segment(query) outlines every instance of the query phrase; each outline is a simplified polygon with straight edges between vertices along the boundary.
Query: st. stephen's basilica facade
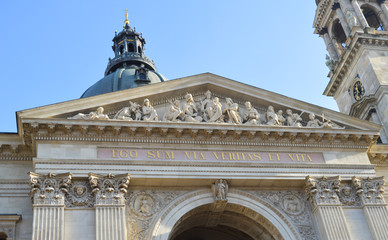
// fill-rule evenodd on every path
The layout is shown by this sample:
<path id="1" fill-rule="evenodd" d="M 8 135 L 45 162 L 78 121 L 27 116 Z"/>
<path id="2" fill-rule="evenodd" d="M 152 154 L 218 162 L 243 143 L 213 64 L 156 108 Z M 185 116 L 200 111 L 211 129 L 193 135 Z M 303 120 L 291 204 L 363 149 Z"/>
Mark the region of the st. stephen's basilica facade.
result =
<path id="1" fill-rule="evenodd" d="M 322 37 L 328 50 L 327 63 L 330 81 L 323 93 L 337 101 L 341 113 L 320 107 L 209 73 L 169 80 L 158 72 L 153 61 L 146 57 L 144 51 L 145 39 L 131 27 L 127 15 L 123 29 L 113 37 L 114 58 L 110 59 L 103 78 L 84 92 L 80 99 L 17 112 L 18 133 L 0 135 L 0 239 L 27 240 L 62 240 L 66 239 L 99 240 L 191 240 L 265 240 L 388 239 L 388 210 L 384 176 L 388 176 L 388 32 L 388 4 L 383 0 L 316 0 L 317 8 L 314 23 L 315 33 Z"/>

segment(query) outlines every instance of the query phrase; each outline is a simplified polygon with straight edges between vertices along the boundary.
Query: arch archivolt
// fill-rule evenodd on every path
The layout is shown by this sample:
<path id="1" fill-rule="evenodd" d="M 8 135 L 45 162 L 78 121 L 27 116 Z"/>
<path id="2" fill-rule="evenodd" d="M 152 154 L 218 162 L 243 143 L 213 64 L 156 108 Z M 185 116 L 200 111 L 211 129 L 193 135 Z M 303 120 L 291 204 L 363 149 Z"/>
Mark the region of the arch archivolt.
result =
<path id="1" fill-rule="evenodd" d="M 255 223 L 265 231 L 271 234 L 274 239 L 301 239 L 299 234 L 291 219 L 276 208 L 267 202 L 258 197 L 243 191 L 235 189 L 230 189 L 227 197 L 228 201 L 225 211 L 232 217 L 237 214 L 242 217 L 242 223 L 250 221 Z M 210 189 L 202 189 L 187 193 L 177 198 L 161 210 L 153 219 L 150 225 L 146 239 L 168 240 L 174 230 L 174 226 L 178 225 L 192 216 L 200 215 L 207 207 L 204 205 L 214 204 L 214 199 Z M 223 225 L 228 225 L 231 227 L 237 227 L 231 222 L 225 221 Z M 240 229 L 248 233 L 250 229 Z M 243 223 L 240 228 L 244 228 Z"/>

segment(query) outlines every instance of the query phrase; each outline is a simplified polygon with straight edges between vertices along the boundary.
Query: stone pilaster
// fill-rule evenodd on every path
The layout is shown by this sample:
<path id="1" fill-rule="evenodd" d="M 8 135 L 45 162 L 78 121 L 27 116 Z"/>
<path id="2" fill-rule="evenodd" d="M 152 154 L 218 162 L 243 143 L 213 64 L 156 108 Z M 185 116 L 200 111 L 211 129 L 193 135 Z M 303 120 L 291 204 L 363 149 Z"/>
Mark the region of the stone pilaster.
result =
<path id="1" fill-rule="evenodd" d="M 330 37 L 328 33 L 326 28 L 319 34 L 322 36 L 327 48 L 327 50 L 330 56 L 334 61 L 338 61 L 339 59 L 339 54 L 338 56 L 337 50 Z"/>
<path id="2" fill-rule="evenodd" d="M 130 175 L 128 174 L 119 175 L 115 176 L 111 174 L 105 176 L 89 173 L 89 182 L 96 199 L 95 201 L 96 217 L 96 240 L 126 240 L 127 238 L 126 230 L 125 207 L 125 194 L 127 191 L 130 179 Z"/>
<path id="3" fill-rule="evenodd" d="M 206 224 L 208 226 L 217 226 L 226 207 L 228 201 L 227 197 L 229 186 L 227 181 L 223 179 L 220 179 L 214 182 L 211 186 L 211 190 L 215 201 L 213 205 L 212 206 L 211 211 L 209 214 L 208 220 Z"/>
<path id="4" fill-rule="evenodd" d="M 313 207 L 314 214 L 317 221 L 320 232 L 323 239 L 334 239 L 349 240 L 351 239 L 348 227 L 346 224 L 346 220 L 337 194 L 339 190 L 340 177 L 329 177 L 331 178 L 324 177 L 319 179 L 311 176 L 307 176 L 305 183 L 305 190 Z"/>
<path id="5" fill-rule="evenodd" d="M 383 13 L 385 17 L 385 19 L 388 19 L 388 8 L 385 2 L 385 0 L 384 1 L 380 1 L 380 6 Z"/>
<path id="6" fill-rule="evenodd" d="M 361 179 L 363 178 L 353 177 L 352 181 L 356 189 L 357 193 L 360 197 L 363 207 L 365 216 L 374 239 L 379 240 L 388 239 L 388 209 L 383 196 L 384 190 L 384 177 Z"/>
<path id="7" fill-rule="evenodd" d="M 30 178 L 30 184 L 32 189 L 30 193 L 33 205 L 33 227 L 32 240 L 46 240 L 50 239 L 63 240 L 65 232 L 64 225 L 64 209 L 65 205 L 64 200 L 71 182 L 72 174 L 68 173 L 56 175 L 50 173 L 47 175 L 43 175 L 30 172 L 29 174 Z"/>
<path id="8" fill-rule="evenodd" d="M 366 20 L 359 5 L 357 0 L 352 0 L 351 2 L 353 7 L 358 20 L 360 21 L 360 26 L 361 24 L 362 28 L 368 28 L 369 26 L 369 25 Z"/>

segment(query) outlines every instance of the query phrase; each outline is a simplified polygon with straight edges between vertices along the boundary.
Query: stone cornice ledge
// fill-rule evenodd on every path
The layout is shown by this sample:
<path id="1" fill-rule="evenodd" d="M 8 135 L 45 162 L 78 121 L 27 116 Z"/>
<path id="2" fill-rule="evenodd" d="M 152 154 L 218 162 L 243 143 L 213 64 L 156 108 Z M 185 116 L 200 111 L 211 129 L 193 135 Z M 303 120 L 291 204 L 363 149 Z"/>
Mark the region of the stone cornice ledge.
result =
<path id="1" fill-rule="evenodd" d="M 338 88 L 342 83 L 347 74 L 350 67 L 353 63 L 354 58 L 359 54 L 360 47 L 367 46 L 384 47 L 388 46 L 388 32 L 377 31 L 375 30 L 369 30 L 373 32 L 365 34 L 359 32 L 355 32 L 353 36 L 347 40 L 351 42 L 348 43 L 346 48 L 340 59 L 337 63 L 331 78 L 323 94 L 327 96 L 334 96 Z"/>

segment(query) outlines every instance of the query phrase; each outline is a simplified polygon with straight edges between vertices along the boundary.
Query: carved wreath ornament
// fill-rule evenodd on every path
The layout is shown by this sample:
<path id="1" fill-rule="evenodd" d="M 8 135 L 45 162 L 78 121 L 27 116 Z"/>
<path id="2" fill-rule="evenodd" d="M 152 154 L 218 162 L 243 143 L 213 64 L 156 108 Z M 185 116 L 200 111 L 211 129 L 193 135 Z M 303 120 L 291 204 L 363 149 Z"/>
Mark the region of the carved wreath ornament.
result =
<path id="1" fill-rule="evenodd" d="M 345 128 L 334 123 L 322 114 L 319 120 L 314 113 L 309 113 L 308 120 L 303 120 L 302 115 L 306 112 L 294 113 L 291 109 L 287 109 L 284 114 L 283 109 L 276 112 L 273 106 L 268 106 L 263 117 L 252 105 L 250 101 L 246 101 L 243 109 L 230 98 L 225 98 L 225 104 L 221 104 L 219 97 L 213 97 L 211 92 L 207 91 L 203 99 L 195 101 L 191 93 L 186 94 L 183 101 L 178 100 L 170 101 L 170 105 L 166 110 L 161 120 L 156 110 L 151 104 L 148 98 L 144 99 L 143 105 L 130 101 L 128 106 L 121 109 L 111 118 L 104 112 L 104 107 L 98 107 L 96 111 L 93 111 L 87 114 L 79 113 L 67 119 L 96 120 L 110 120 L 133 121 L 161 121 L 170 122 L 223 123 L 236 124 L 257 125 L 280 126 L 320 128 L 332 128 L 341 129 Z"/>

